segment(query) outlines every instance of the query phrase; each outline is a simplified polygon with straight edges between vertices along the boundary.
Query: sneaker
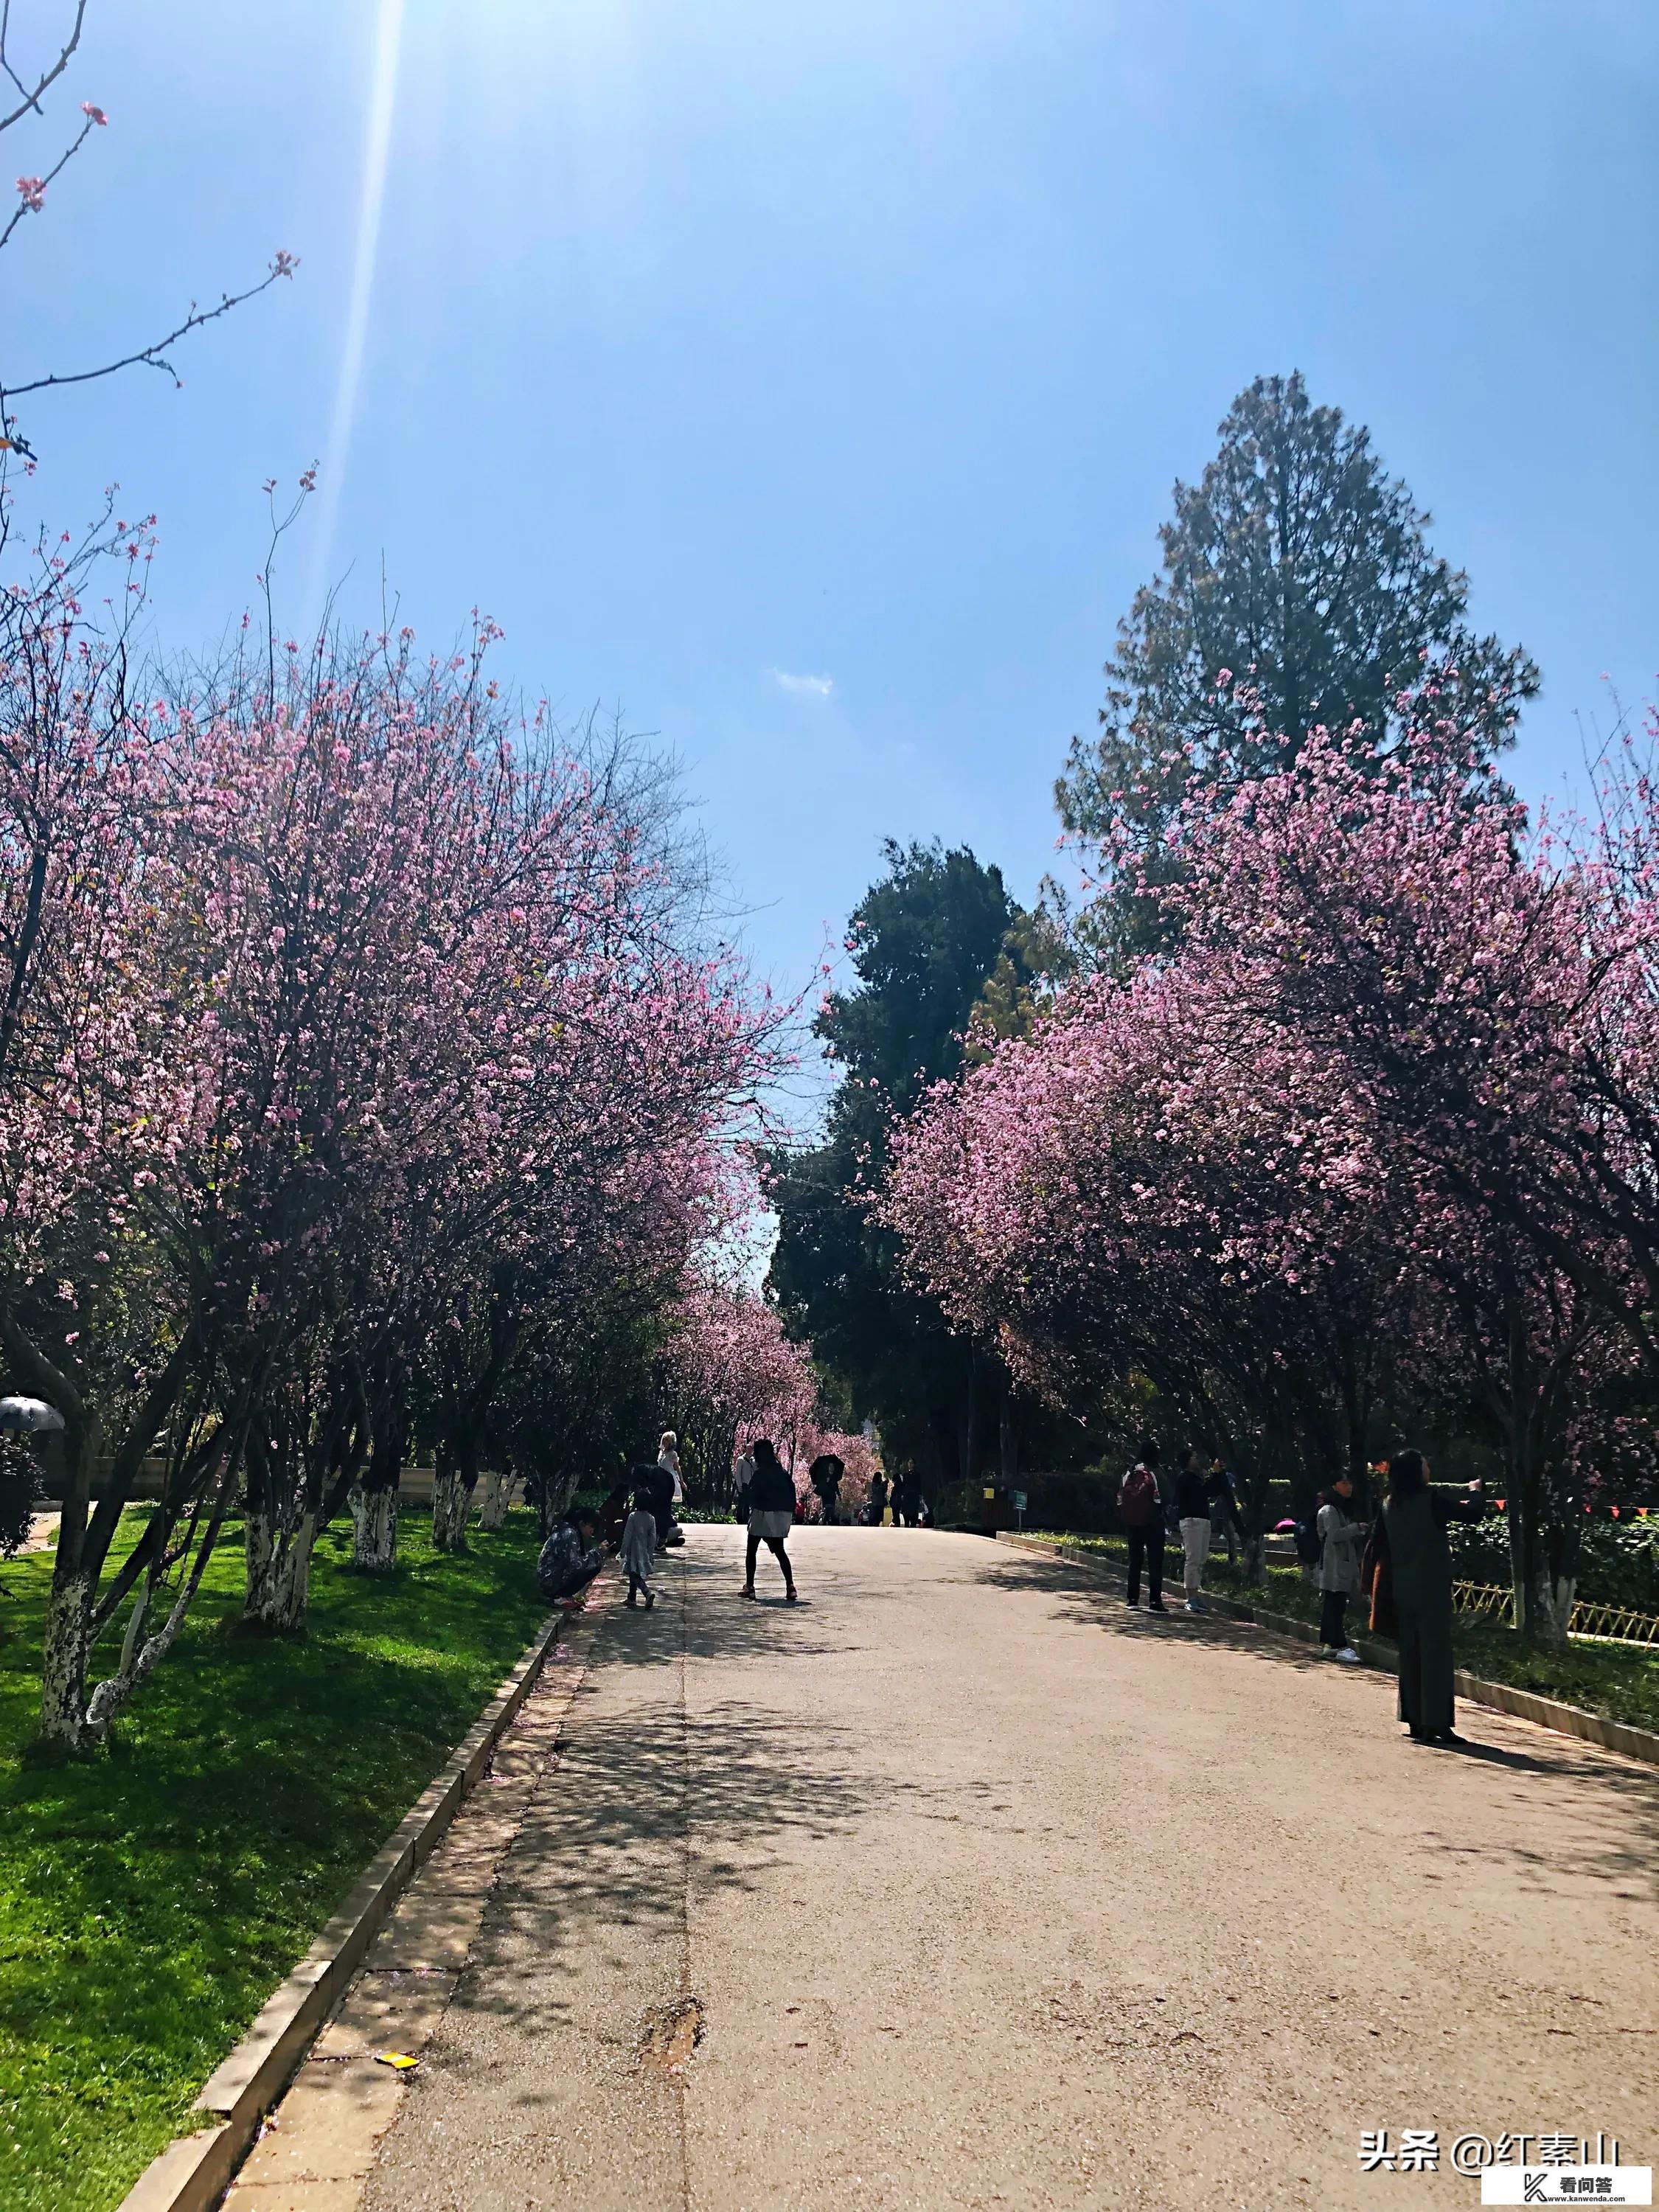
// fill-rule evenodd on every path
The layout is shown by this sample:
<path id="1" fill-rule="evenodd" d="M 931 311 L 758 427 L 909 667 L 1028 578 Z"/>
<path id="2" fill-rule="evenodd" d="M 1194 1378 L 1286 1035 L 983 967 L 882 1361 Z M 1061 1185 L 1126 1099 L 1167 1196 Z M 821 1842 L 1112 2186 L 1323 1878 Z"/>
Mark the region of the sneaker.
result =
<path id="1" fill-rule="evenodd" d="M 1166 1613 L 1169 1609 L 1161 1599 L 1152 1601 L 1149 1601 L 1146 1609 L 1150 1612 L 1161 1613 Z"/>
<path id="2" fill-rule="evenodd" d="M 741 1596 L 744 1599 L 752 1601 L 756 1600 L 757 1594 L 753 1584 L 745 1584 L 742 1589 Z"/>
<path id="3" fill-rule="evenodd" d="M 653 1609 L 656 1601 L 656 1595 L 655 1592 L 647 1591 L 645 1597 L 645 1609 L 648 1612 Z"/>
<path id="4" fill-rule="evenodd" d="M 1204 1614 L 1207 1609 L 1200 1601 L 1188 1598 L 1186 1601 L 1186 1611 L 1190 1614 Z"/>
<path id="5" fill-rule="evenodd" d="M 1351 1665 L 1356 1665 L 1363 1663 L 1360 1654 L 1350 1645 L 1339 1650 L 1334 1650 L 1330 1656 L 1341 1663 Z"/>

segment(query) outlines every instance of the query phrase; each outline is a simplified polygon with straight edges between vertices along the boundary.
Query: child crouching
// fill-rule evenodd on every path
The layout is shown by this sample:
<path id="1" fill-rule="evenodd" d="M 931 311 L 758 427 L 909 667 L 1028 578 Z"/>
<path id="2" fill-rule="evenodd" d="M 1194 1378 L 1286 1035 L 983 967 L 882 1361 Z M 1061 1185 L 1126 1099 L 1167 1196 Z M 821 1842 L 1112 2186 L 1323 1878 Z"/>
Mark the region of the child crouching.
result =
<path id="1" fill-rule="evenodd" d="M 630 1607 L 635 1607 L 639 1595 L 643 1594 L 647 1610 L 650 1610 L 655 1603 L 655 1593 L 649 1588 L 648 1578 L 656 1552 L 658 1535 L 656 1522 L 641 1494 L 635 1493 L 633 1508 L 623 1526 L 621 1547 L 621 1561 L 628 1577 L 629 1587 L 625 1603 Z"/>

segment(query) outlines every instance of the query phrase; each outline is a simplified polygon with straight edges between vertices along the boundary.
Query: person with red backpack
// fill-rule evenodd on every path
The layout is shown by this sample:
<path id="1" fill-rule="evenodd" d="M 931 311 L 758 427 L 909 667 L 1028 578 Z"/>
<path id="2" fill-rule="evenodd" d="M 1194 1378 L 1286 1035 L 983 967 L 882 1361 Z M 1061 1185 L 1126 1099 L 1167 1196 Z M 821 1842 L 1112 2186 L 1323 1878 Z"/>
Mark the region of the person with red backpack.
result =
<path id="1" fill-rule="evenodd" d="M 1158 1472 L 1159 1450 L 1156 1437 L 1147 1437 L 1142 1439 L 1139 1455 L 1123 1478 L 1117 1502 L 1118 1517 L 1128 1540 L 1128 1575 L 1127 1602 L 1133 1608 L 1139 1601 L 1143 1559 L 1147 1569 L 1148 1610 L 1164 1613 L 1163 1589 L 1165 1506 Z"/>

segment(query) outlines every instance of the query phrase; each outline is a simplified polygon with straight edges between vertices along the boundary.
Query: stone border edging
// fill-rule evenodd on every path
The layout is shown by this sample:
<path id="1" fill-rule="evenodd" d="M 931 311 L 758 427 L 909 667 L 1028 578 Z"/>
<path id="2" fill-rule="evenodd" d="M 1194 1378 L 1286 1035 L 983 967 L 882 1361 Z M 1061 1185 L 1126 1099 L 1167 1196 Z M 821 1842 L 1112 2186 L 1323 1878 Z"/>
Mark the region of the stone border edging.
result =
<path id="1" fill-rule="evenodd" d="M 213 2123 L 174 2141 L 152 2161 L 123 2200 L 118 2212 L 211 2212 L 230 2184 L 269 2112 L 361 1964 L 371 1943 L 419 1868 L 441 1841 L 536 1680 L 565 1623 L 562 1609 L 550 1617 L 468 1734 L 372 1862 L 298 1966 L 268 1999 L 251 2027 L 204 2085 L 193 2109 Z"/>
<path id="2" fill-rule="evenodd" d="M 1649 1764 L 1659 1765 L 1659 1733 L 1600 1716 L 1547 1697 L 1458 1671 L 1453 1675 L 1456 1695 Z M 1311 1624 L 1208 1591 L 1203 1599 L 1206 1608 L 1310 1644 L 1317 1643 L 1317 1631 Z M 1103 1559 L 1085 1547 L 1012 1532 L 1000 1532 L 996 1540 L 1039 1555 L 1066 1559 L 1121 1584 L 1127 1579 L 1115 1561 Z M 1354 1645 L 1367 1665 L 1390 1674 L 1395 1670 L 1393 1648 L 1368 1638 L 1354 1639 Z"/>

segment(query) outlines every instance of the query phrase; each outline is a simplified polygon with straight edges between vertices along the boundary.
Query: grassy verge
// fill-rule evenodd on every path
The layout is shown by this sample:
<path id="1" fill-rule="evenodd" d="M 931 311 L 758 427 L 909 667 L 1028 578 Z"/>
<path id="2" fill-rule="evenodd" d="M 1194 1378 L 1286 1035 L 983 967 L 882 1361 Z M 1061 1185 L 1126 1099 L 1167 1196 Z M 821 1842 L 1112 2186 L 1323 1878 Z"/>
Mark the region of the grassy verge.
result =
<path id="1" fill-rule="evenodd" d="M 470 1556 L 438 1559 L 422 1519 L 404 1521 L 396 1573 L 374 1582 L 350 1572 L 349 1531 L 329 1531 L 318 1549 L 308 1637 L 275 1645 L 240 1633 L 240 1547 L 216 1559 L 179 1643 L 120 1720 L 109 1754 L 63 1769 L 19 1762 L 34 1725 L 38 1652 L 51 1558 L 26 1556 L 0 1570 L 0 2206 L 95 2212 L 116 2204 L 148 2160 L 185 2126 L 194 2095 L 471 1724 L 546 1614 L 534 1584 L 534 1516 L 517 1511 L 500 1535 L 472 1534 Z"/>
<path id="2" fill-rule="evenodd" d="M 1575 1640 L 1562 1652 L 1528 1650 L 1508 1626 L 1460 1614 L 1453 1621 L 1456 1663 L 1471 1674 L 1557 1699 L 1627 1724 L 1659 1731 L 1659 1653 L 1645 1647 Z M 1320 1600 L 1297 1568 L 1268 1567 L 1264 1585 L 1250 1585 L 1241 1569 L 1212 1557 L 1206 1569 L 1206 1586 L 1267 1610 L 1316 1623 Z M 1127 1545 L 1120 1536 L 1066 1535 L 1062 1540 L 1122 1566 L 1127 1563 Z M 1179 1585 L 1179 1547 L 1171 1543 L 1165 1555 Z M 1029 1531 L 1054 1538 L 1060 1533 Z"/>

